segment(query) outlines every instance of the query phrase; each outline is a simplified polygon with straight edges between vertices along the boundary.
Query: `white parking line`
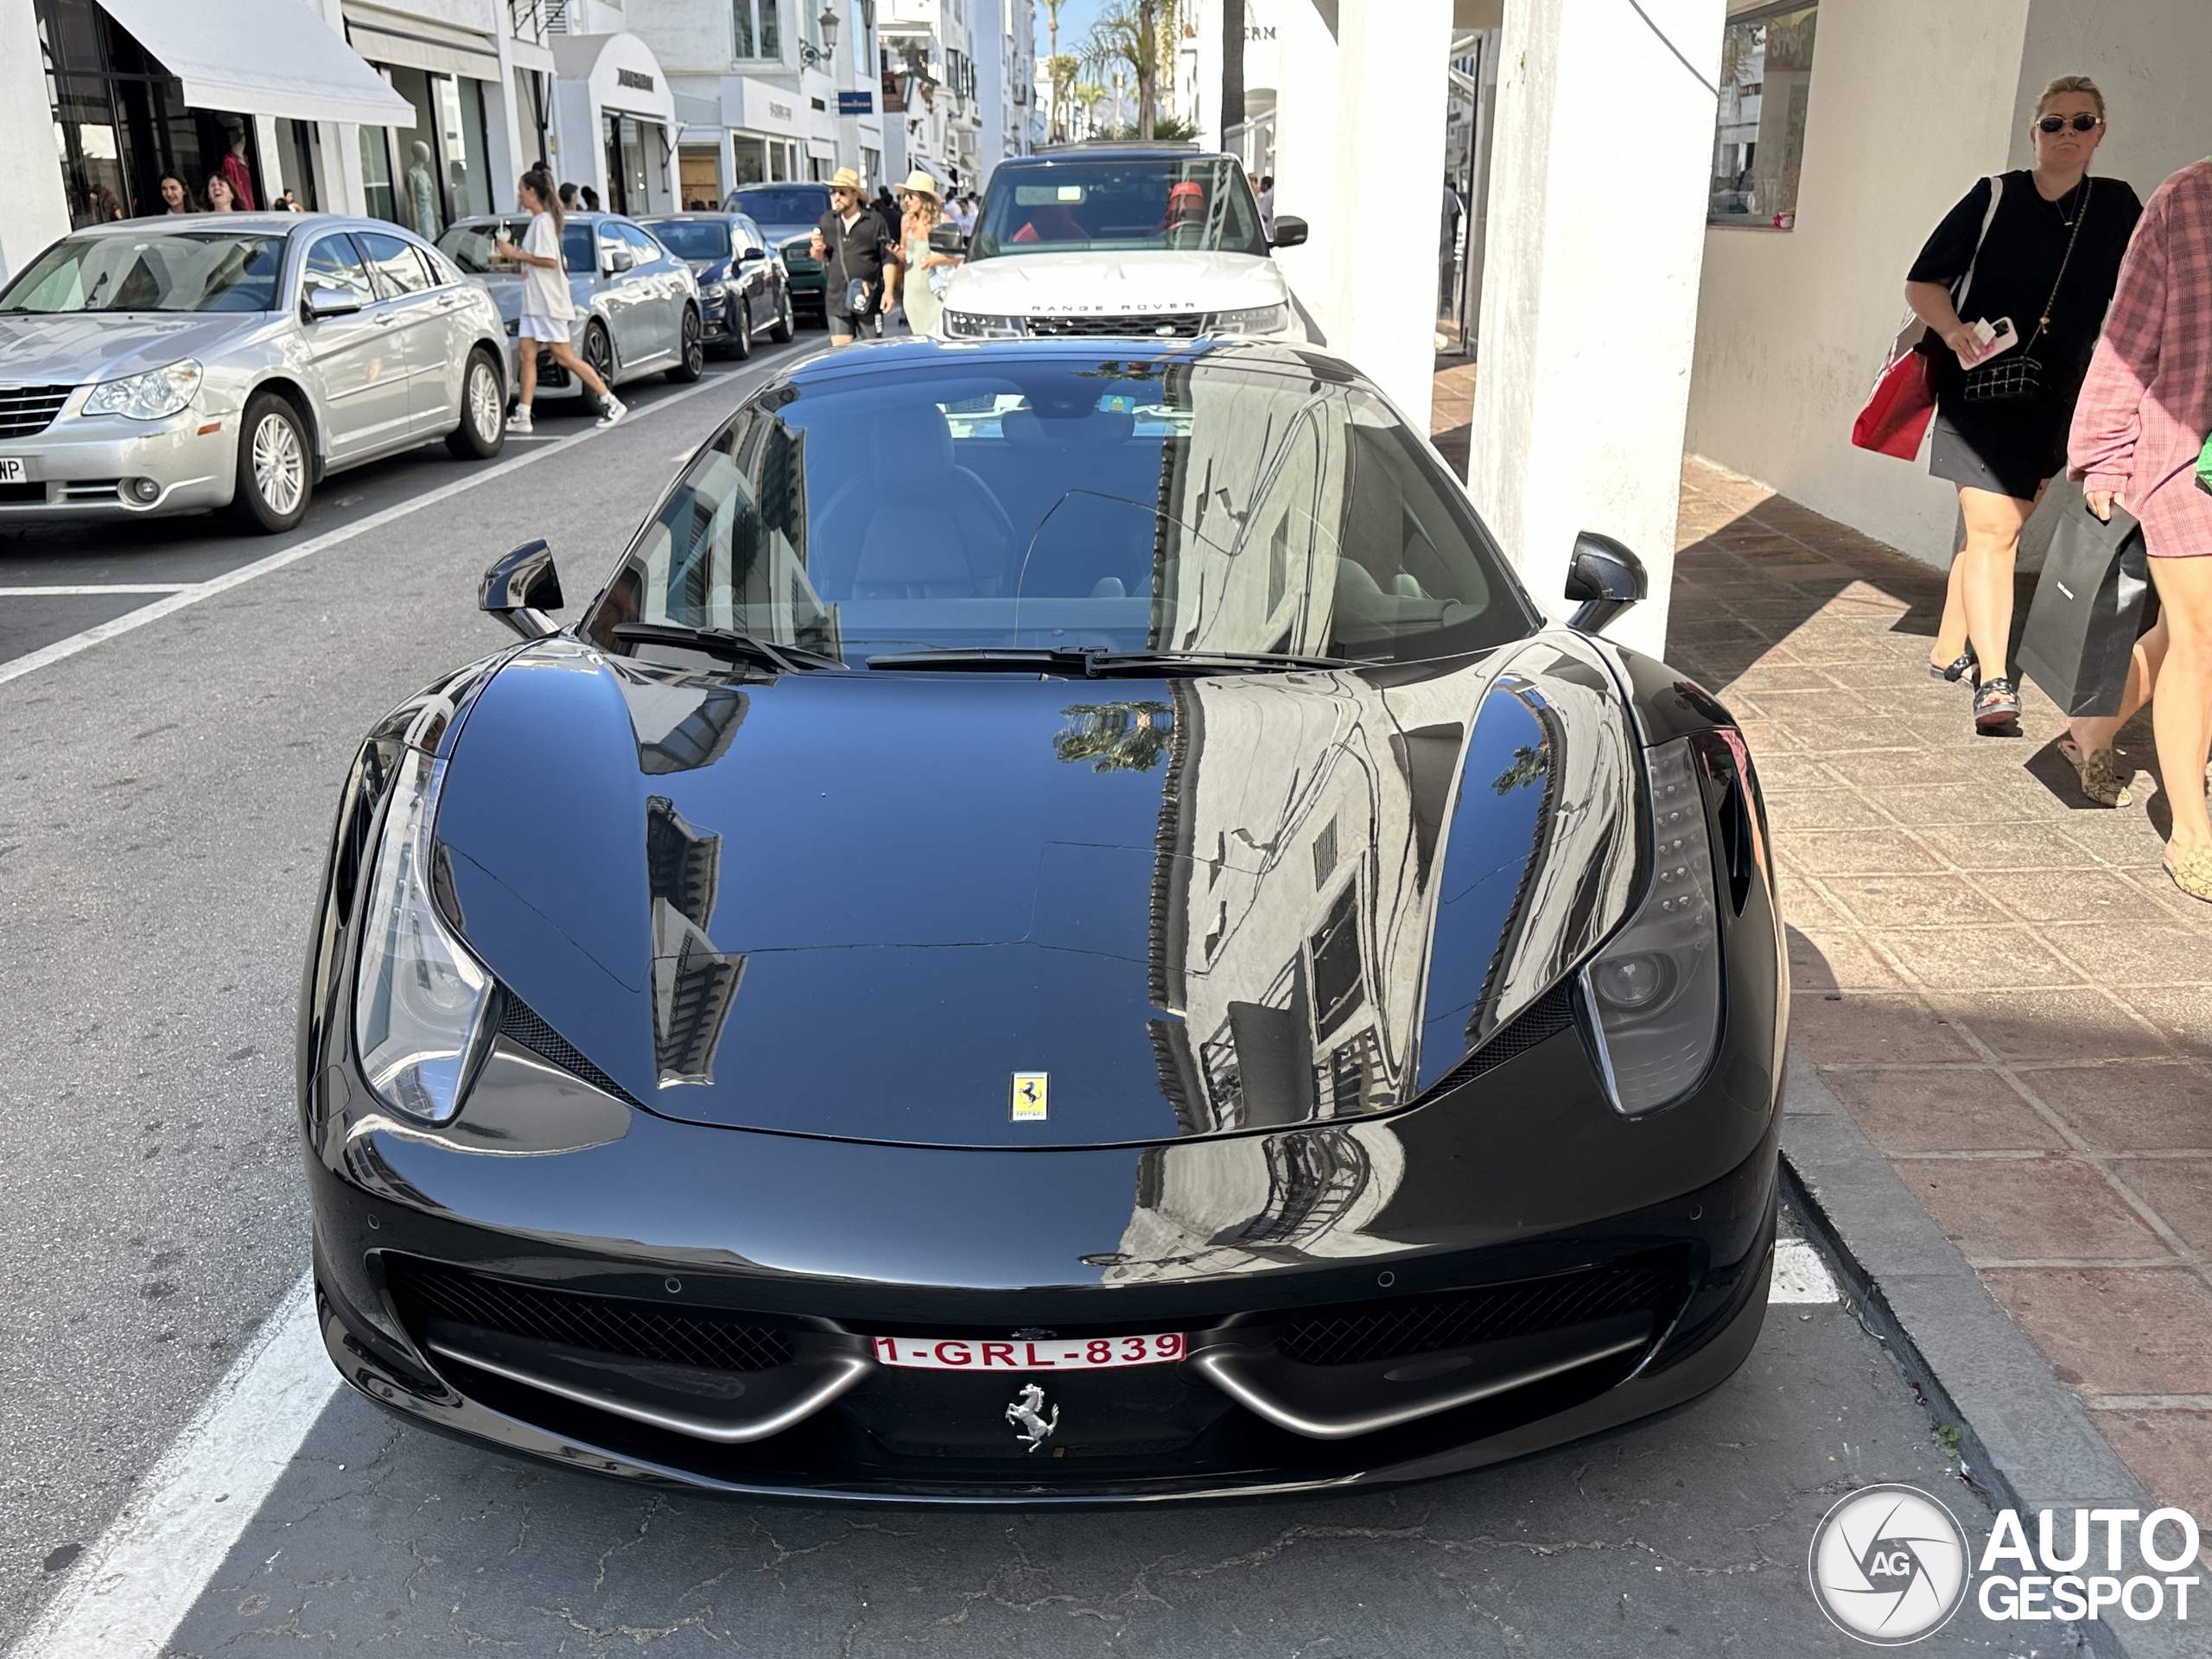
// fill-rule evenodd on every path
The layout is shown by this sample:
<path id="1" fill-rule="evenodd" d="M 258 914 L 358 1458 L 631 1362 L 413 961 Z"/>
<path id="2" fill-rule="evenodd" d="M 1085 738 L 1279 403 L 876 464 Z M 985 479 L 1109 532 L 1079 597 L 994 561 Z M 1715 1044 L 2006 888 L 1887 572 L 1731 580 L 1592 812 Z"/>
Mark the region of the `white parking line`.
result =
<path id="1" fill-rule="evenodd" d="M 192 584 L 180 583 L 102 584 L 0 587 L 0 598 L 48 596 L 69 596 L 144 594 L 170 594 L 182 591 Z"/>
<path id="2" fill-rule="evenodd" d="M 582 430 L 302 543 L 200 582 L 182 587 L 149 604 L 0 664 L 1 685 L 384 525 L 601 435 L 601 428 L 588 427 Z M 634 410 L 629 419 L 642 419 L 718 386 L 748 370 L 715 375 Z M 814 353 L 809 353 L 760 366 L 770 369 L 791 368 Z"/>
<path id="3" fill-rule="evenodd" d="M 298 1282 L 226 1375 L 200 1410 L 144 1478 L 106 1531 L 76 1563 L 56 1596 L 11 1651 L 11 1659 L 157 1659 L 288 1465 L 340 1382 L 321 1341 L 310 1274 Z"/>
<path id="4" fill-rule="evenodd" d="M 1811 1243 L 1802 1238 L 1783 1236 L 1776 1239 L 1769 1304 L 1812 1304 L 1834 1303 L 1840 1300 L 1839 1289 L 1823 1259 Z"/>

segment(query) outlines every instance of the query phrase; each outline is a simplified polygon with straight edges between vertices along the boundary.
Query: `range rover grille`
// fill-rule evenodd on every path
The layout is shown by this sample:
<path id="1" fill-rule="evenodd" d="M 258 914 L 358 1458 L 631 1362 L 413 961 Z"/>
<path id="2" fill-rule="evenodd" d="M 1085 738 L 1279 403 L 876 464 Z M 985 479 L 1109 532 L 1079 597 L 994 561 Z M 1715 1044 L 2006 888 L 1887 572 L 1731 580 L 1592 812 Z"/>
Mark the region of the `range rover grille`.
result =
<path id="1" fill-rule="evenodd" d="M 696 1309 L 677 1312 L 647 1304 L 582 1293 L 525 1286 L 450 1267 L 397 1256 L 387 1262 L 388 1282 L 404 1318 L 415 1326 L 424 1318 L 442 1318 L 507 1334 L 636 1359 L 731 1371 L 760 1371 L 791 1363 L 795 1351 L 787 1332 L 747 1324 L 742 1317 Z"/>
<path id="2" fill-rule="evenodd" d="M 1103 315 L 1059 316 L 1029 316 L 1027 320 L 1031 336 L 1039 338 L 1087 337 L 1153 337 L 1192 339 L 1199 336 L 1203 324 L 1202 313 L 1177 313 Z"/>

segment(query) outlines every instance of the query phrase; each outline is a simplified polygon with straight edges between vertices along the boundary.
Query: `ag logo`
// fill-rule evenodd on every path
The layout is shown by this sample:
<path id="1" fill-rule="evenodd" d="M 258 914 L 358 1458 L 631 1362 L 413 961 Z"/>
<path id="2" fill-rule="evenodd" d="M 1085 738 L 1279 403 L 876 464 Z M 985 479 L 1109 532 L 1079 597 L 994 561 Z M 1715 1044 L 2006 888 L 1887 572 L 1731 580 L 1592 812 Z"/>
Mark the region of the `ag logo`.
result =
<path id="1" fill-rule="evenodd" d="M 1834 1504 L 1815 1530 L 1809 1554 L 1809 1577 L 1814 1597 L 1830 1620 L 1857 1639 L 1878 1646 L 1903 1646 L 1923 1639 L 1947 1622 L 1964 1599 L 1969 1580 L 1967 1539 L 1948 1510 L 1936 1499 L 1908 1485 L 1885 1484 L 1863 1488 Z"/>

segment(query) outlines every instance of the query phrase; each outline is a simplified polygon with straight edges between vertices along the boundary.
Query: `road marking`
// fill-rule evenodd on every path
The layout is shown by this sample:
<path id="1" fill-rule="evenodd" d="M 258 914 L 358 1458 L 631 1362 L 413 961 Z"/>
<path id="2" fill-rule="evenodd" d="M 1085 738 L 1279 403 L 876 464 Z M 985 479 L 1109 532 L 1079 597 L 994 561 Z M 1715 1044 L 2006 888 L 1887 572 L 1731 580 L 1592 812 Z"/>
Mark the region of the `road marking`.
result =
<path id="1" fill-rule="evenodd" d="M 183 591 L 192 584 L 180 583 L 106 584 L 0 587 L 0 597 L 67 596 L 141 594 L 170 594 Z"/>
<path id="2" fill-rule="evenodd" d="M 155 601 L 0 664 L 1 685 L 349 540 L 599 435 L 604 429 L 590 427 L 545 446 L 516 456 L 284 550 L 166 594 Z M 632 411 L 638 417 L 648 416 L 753 371 L 744 369 L 712 376 Z M 818 350 L 760 366 L 765 369 L 784 369 L 804 361 Z"/>
<path id="3" fill-rule="evenodd" d="M 1780 1237 L 1776 1240 L 1769 1304 L 1808 1304 L 1833 1303 L 1840 1300 L 1838 1287 L 1824 1261 L 1814 1247 L 1803 1238 Z"/>
<path id="4" fill-rule="evenodd" d="M 73 1567 L 59 1592 L 13 1649 L 11 1659 L 158 1659 L 295 1455 L 340 1382 L 320 1338 L 310 1273 L 299 1281 L 238 1357 L 197 1414 L 146 1476 L 111 1525 Z"/>

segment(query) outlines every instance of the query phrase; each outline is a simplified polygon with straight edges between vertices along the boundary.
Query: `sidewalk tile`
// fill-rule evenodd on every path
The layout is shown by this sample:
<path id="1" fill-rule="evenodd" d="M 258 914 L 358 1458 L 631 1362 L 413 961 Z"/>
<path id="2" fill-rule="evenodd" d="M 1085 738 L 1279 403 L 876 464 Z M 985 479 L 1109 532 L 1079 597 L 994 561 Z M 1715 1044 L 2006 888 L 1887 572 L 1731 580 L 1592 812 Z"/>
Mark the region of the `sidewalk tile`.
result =
<path id="1" fill-rule="evenodd" d="M 2212 1292 L 2188 1268 L 1988 1268 L 1980 1274 L 1999 1300 L 2052 1362 L 2061 1379 L 2097 1395 L 2201 1395 L 2212 1377 Z"/>
<path id="2" fill-rule="evenodd" d="M 1808 830 L 1876 829 L 1893 831 L 1897 826 L 1855 791 L 1840 788 L 1796 790 L 1769 798 L 1769 818 L 1777 835 Z"/>
<path id="3" fill-rule="evenodd" d="M 1985 1068 L 1951 1067 L 1921 1070 L 1885 1069 L 1861 1071 L 1841 1068 L 1823 1071 L 1821 1080 L 1847 1104 L 1875 1146 L 1888 1154 L 1936 1151 L 2063 1150 L 2064 1138 L 1994 1071 Z"/>
<path id="4" fill-rule="evenodd" d="M 2196 1065 L 2132 1062 L 2101 1067 L 2039 1069 L 2024 1074 L 2025 1082 L 2048 1106 L 2059 1114 L 2094 1151 L 2212 1150 L 2212 1072 Z"/>
<path id="5" fill-rule="evenodd" d="M 2082 982 L 2082 973 L 2050 950 L 2032 931 L 2023 926 L 1956 926 L 1878 931 L 1869 937 L 1891 954 L 1906 972 L 1932 988 L 1979 989 L 1983 988 L 2058 986 Z"/>
<path id="6" fill-rule="evenodd" d="M 1906 1159 L 1897 1165 L 1908 1185 L 1969 1260 L 2137 1261 L 2171 1255 L 2167 1244 L 2119 1196 L 2094 1166 L 2072 1158 L 2044 1157 L 2025 1160 Z"/>
<path id="7" fill-rule="evenodd" d="M 2115 1173 L 2192 1250 L 2212 1256 L 2212 1159 L 2130 1159 L 2115 1166 Z M 2200 1392 L 2212 1394 L 2212 1376 L 2208 1376 Z"/>
<path id="8" fill-rule="evenodd" d="M 1792 927 L 1788 931 L 1792 988 L 1798 991 L 1824 992 L 1839 989 L 1905 989 L 1900 976 L 1861 938 L 1845 933 L 1831 934 L 1808 933 Z"/>
<path id="9" fill-rule="evenodd" d="M 1934 1006 L 1967 1028 L 2002 1060 L 2126 1058 L 2168 1053 L 2170 1049 L 2157 1033 L 2146 1030 L 2099 990 L 2082 988 L 1930 995 Z"/>
<path id="10" fill-rule="evenodd" d="M 1827 879 L 1848 875 L 1894 875 L 1937 872 L 1942 866 L 1917 840 L 1895 830 L 1802 831 L 1777 841 L 1777 849 L 1791 865 Z"/>
<path id="11" fill-rule="evenodd" d="M 1858 924 L 1870 928 L 2008 924 L 2012 919 L 2000 906 L 1952 874 L 1866 878 L 1832 878 L 1826 883 L 1829 896 Z"/>
<path id="12" fill-rule="evenodd" d="M 1887 993 L 1843 993 L 1833 996 L 1805 995 L 1793 1001 L 1790 1037 L 1821 1066 L 1855 1063 L 1920 1064 L 1971 1061 L 1980 1058 L 1961 1036 L 1930 1010 L 1919 998 Z"/>
<path id="13" fill-rule="evenodd" d="M 1936 854 L 1960 870 L 1980 871 L 2100 869 L 2109 868 L 2107 861 L 2060 833 L 2055 827 L 2042 825 L 2007 825 L 2002 835 L 1993 834 L 1990 825 L 1983 823 L 1918 830 L 1921 839 Z"/>
<path id="14" fill-rule="evenodd" d="M 2095 920 L 2098 925 L 2165 921 L 2168 912 L 2127 877 L 2117 872 L 2017 869 L 1985 874 L 1978 878 L 1978 885 L 2024 919 L 2032 922 Z M 2130 925 L 2113 930 L 2122 939 L 2133 935 Z"/>
<path id="15" fill-rule="evenodd" d="M 2182 1508 L 2198 1518 L 2212 1514 L 2212 1412 L 2192 1410 L 2092 1410 L 2092 1420 L 2161 1505 Z M 2164 1529 L 2158 1547 L 2170 1551 L 2177 1548 L 2170 1529 Z M 2191 1604 L 2191 1618 L 2198 1618 L 2197 1603 Z"/>
<path id="16" fill-rule="evenodd" d="M 2122 995 L 2130 1006 L 2157 1026 L 2179 1052 L 2196 1058 L 2212 1058 L 2212 992 L 2200 987 L 2127 988 Z"/>
<path id="17" fill-rule="evenodd" d="M 2047 924 L 2041 935 L 2052 948 L 2062 952 L 2094 981 L 2119 985 L 2158 986 L 2194 984 L 2207 988 L 2207 1001 L 2212 1001 L 2212 941 L 2177 925 L 2133 922 L 2122 928 L 2087 921 Z"/>

